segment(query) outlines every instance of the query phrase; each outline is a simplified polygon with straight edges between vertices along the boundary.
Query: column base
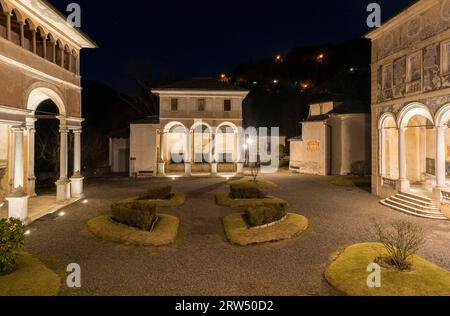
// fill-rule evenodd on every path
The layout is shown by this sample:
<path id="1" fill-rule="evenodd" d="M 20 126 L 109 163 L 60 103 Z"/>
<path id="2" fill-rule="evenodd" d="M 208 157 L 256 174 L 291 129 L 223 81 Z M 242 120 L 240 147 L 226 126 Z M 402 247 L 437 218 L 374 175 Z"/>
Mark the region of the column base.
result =
<path id="1" fill-rule="evenodd" d="M 71 195 L 70 183 L 68 179 L 60 179 L 55 183 L 57 187 L 57 202 L 65 202 L 65 201 L 70 199 L 71 198 L 70 193 Z"/>
<path id="2" fill-rule="evenodd" d="M 439 201 L 437 202 L 442 202 L 442 191 L 446 190 L 448 188 L 444 187 L 434 187 L 433 190 L 432 195 L 434 200 Z"/>
<path id="3" fill-rule="evenodd" d="M 157 172 L 158 176 L 162 177 L 165 176 L 165 163 L 163 162 L 161 162 L 157 164 Z"/>
<path id="4" fill-rule="evenodd" d="M 192 172 L 192 167 L 191 163 L 185 163 L 185 175 L 187 176 L 191 176 Z"/>
<path id="5" fill-rule="evenodd" d="M 217 175 L 218 171 L 218 163 L 211 163 L 211 174 L 213 175 Z"/>
<path id="6" fill-rule="evenodd" d="M 25 223 L 23 224 L 28 224 L 31 222 L 28 211 L 28 204 L 29 196 L 22 190 L 18 190 L 15 192 L 13 192 L 5 198 L 8 202 L 8 218 L 14 218 L 19 219 Z"/>
<path id="7" fill-rule="evenodd" d="M 84 195 L 84 177 L 76 176 L 75 176 L 70 179 L 71 196 L 77 198 L 82 198 Z"/>
<path id="8" fill-rule="evenodd" d="M 237 165 L 237 173 L 238 175 L 242 175 L 244 172 L 244 163 L 242 162 L 238 162 Z"/>
<path id="9" fill-rule="evenodd" d="M 405 192 L 409 191 L 410 187 L 410 183 L 409 180 L 405 179 L 401 179 L 397 181 L 397 191 L 401 192 Z"/>
<path id="10" fill-rule="evenodd" d="M 29 177 L 28 180 L 28 193 L 29 197 L 33 197 L 37 196 L 36 192 L 35 191 L 35 185 L 36 177 Z"/>

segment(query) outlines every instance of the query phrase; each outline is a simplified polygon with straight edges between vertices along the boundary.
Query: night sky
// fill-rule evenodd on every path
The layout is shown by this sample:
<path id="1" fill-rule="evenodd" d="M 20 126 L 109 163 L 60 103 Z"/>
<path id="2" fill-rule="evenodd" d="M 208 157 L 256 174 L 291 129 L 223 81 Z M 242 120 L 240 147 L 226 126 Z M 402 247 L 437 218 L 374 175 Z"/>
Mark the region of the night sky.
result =
<path id="1" fill-rule="evenodd" d="M 82 74 L 85 78 L 108 84 L 123 91 L 130 91 L 133 84 L 133 77 L 158 80 L 158 73 L 169 73 L 174 76 L 183 77 L 214 76 L 223 71 L 230 72 L 240 63 L 268 58 L 277 53 L 284 53 L 296 47 L 314 44 L 335 43 L 362 36 L 368 31 L 366 24 L 367 15 L 366 10 L 367 4 L 374 1 L 359 0 L 285 1 L 256 1 L 250 0 L 204 1 L 138 0 L 117 1 L 77 0 L 82 8 L 82 28 L 101 48 L 94 50 L 83 50 L 82 55 Z M 415 1 L 413 0 L 377 0 L 382 8 L 382 19 L 386 20 Z M 75 0 L 49 0 L 64 13 L 66 6 Z"/>

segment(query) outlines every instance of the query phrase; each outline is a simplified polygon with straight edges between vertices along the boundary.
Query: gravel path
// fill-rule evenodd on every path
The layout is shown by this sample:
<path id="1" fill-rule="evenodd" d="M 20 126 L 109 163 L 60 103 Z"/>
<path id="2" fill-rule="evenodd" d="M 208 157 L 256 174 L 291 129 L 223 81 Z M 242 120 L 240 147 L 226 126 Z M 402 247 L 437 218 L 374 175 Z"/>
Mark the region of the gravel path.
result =
<path id="1" fill-rule="evenodd" d="M 379 205 L 378 198 L 360 189 L 335 187 L 318 177 L 283 174 L 265 176 L 282 187 L 270 193 L 289 201 L 293 210 L 309 218 L 311 227 L 301 236 L 293 240 L 248 247 L 231 246 L 226 240 L 221 222 L 221 217 L 234 210 L 214 205 L 215 192 L 226 190 L 225 179 L 205 179 L 195 178 L 171 180 L 159 179 L 140 181 L 100 180 L 86 184 L 87 204 L 78 203 L 65 209 L 66 216 L 37 222 L 31 225 L 32 233 L 27 239 L 26 250 L 41 257 L 44 261 L 57 262 L 62 268 L 71 263 L 79 263 L 82 269 L 82 288 L 74 292 L 63 288 L 61 295 L 306 295 L 338 295 L 324 280 L 323 273 L 332 253 L 347 245 L 370 240 L 368 230 L 371 217 L 380 220 L 406 219 L 420 224 L 425 229 L 427 241 L 421 252 L 422 256 L 450 270 L 450 222 L 430 221 L 401 214 Z M 126 246 L 96 239 L 86 230 L 86 223 L 90 218 L 108 213 L 110 202 L 137 194 L 149 186 L 169 182 L 176 191 L 186 192 L 188 200 L 184 207 L 160 210 L 180 217 L 181 225 L 178 239 L 173 246 L 161 248 L 150 248 Z"/>

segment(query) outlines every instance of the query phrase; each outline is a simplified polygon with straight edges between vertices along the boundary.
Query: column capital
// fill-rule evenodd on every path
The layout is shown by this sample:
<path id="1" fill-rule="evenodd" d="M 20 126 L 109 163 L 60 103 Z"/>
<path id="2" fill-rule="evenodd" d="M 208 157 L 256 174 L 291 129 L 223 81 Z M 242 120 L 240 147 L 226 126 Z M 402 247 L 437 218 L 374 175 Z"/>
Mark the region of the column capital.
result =
<path id="1" fill-rule="evenodd" d="M 82 134 L 83 130 L 82 132 L 82 128 L 69 128 L 69 130 L 73 132 L 75 134 Z"/>
<path id="2" fill-rule="evenodd" d="M 13 132 L 22 132 L 26 131 L 26 127 L 23 125 L 16 125 L 18 126 L 12 126 L 11 129 Z"/>

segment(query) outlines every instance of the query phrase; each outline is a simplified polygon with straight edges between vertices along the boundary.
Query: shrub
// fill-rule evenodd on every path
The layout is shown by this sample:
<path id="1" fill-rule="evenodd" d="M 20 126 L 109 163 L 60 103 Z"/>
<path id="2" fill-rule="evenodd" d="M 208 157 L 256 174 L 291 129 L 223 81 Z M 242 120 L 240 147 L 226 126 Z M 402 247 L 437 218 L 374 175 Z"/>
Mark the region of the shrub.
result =
<path id="1" fill-rule="evenodd" d="M 280 220 L 287 215 L 287 204 L 283 203 L 278 203 L 278 204 L 258 206 L 254 207 L 248 208 L 246 212 L 246 217 L 248 224 L 252 227 L 260 226 L 272 223 Z"/>
<path id="2" fill-rule="evenodd" d="M 230 197 L 233 199 L 261 199 L 266 197 L 265 193 L 260 190 L 256 185 L 231 185 L 230 188 Z"/>
<path id="3" fill-rule="evenodd" d="M 378 258 L 382 260 L 386 263 L 400 270 L 408 270 L 411 266 L 410 257 L 416 253 L 424 242 L 424 237 L 422 229 L 415 224 L 405 221 L 398 220 L 393 222 L 387 227 L 374 221 L 373 225 L 374 227 L 374 231 L 378 239 L 378 241 L 382 243 L 388 253 L 388 258 Z"/>
<path id="4" fill-rule="evenodd" d="M 16 266 L 18 257 L 16 251 L 24 244 L 25 238 L 25 227 L 21 221 L 17 219 L 2 219 L 0 222 L 0 273 L 8 273 L 14 270 Z"/>
<path id="5" fill-rule="evenodd" d="M 157 207 L 143 201 L 137 201 L 121 202 L 115 203 L 111 206 L 113 218 L 116 222 L 143 230 L 150 231 L 157 217 L 156 214 Z"/>
<path id="6" fill-rule="evenodd" d="M 163 187 L 158 187 L 152 188 L 147 190 L 147 192 L 139 197 L 139 200 L 168 200 L 173 197 L 172 192 L 172 187 L 170 186 L 167 186 Z"/>

